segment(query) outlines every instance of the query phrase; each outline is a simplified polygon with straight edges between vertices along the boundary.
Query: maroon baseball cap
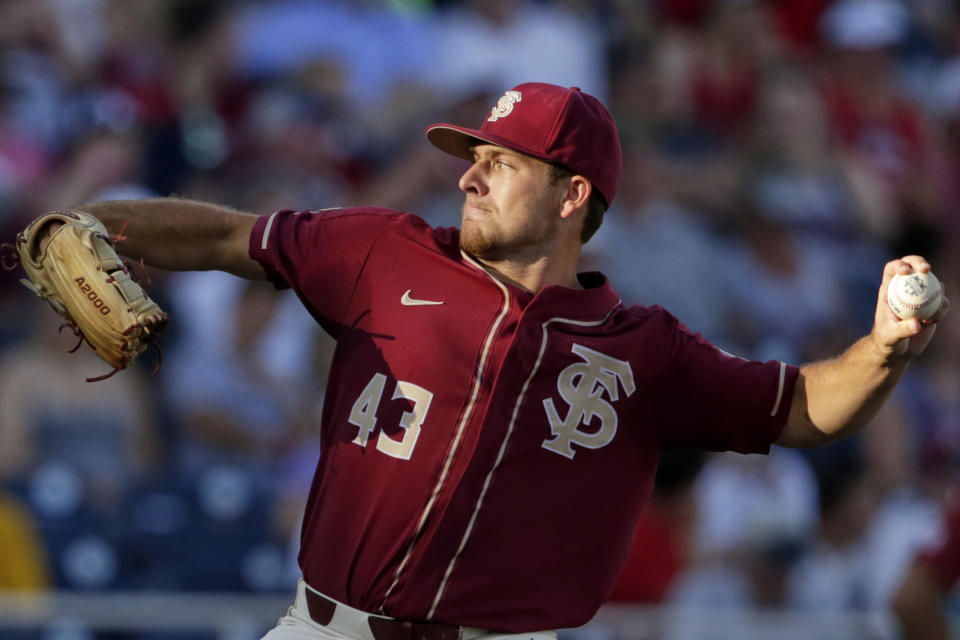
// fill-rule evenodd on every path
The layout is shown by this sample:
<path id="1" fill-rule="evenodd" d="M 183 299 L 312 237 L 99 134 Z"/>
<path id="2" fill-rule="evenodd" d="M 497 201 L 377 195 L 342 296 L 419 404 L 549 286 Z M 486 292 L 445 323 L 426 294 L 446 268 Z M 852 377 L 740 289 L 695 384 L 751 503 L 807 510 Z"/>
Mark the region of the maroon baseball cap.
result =
<path id="1" fill-rule="evenodd" d="M 506 92 L 498 101 L 478 130 L 444 123 L 433 124 L 426 129 L 426 136 L 432 144 L 446 153 L 473 161 L 472 147 L 482 142 L 498 145 L 548 162 L 560 164 L 588 178 L 610 205 L 617 190 L 622 169 L 622 155 L 619 137 L 613 118 L 600 101 L 576 87 L 568 88 L 542 83 L 523 83 Z"/>

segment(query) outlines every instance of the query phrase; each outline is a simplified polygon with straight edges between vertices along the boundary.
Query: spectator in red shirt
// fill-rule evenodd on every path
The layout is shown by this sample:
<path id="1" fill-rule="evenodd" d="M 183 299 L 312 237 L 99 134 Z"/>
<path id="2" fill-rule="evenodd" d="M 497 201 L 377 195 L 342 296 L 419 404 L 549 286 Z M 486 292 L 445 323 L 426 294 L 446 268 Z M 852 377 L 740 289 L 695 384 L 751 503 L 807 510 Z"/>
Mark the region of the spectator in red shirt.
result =
<path id="1" fill-rule="evenodd" d="M 960 579 L 960 494 L 954 498 L 944 516 L 939 537 L 934 544 L 921 550 L 917 555 L 912 566 L 903 579 L 893 601 L 893 610 L 902 630 L 904 640 L 951 640 L 950 624 L 944 611 L 944 599 Z"/>

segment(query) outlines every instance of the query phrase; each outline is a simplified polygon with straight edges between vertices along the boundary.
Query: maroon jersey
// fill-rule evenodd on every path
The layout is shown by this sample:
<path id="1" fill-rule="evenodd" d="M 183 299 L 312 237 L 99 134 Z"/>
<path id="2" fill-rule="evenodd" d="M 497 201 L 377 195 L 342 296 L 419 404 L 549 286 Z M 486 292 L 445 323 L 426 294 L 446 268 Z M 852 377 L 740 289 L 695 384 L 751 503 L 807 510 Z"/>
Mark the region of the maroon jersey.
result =
<path id="1" fill-rule="evenodd" d="M 509 632 L 571 627 L 587 623 L 613 588 L 631 548 L 638 515 L 649 495 L 660 450 L 672 446 L 765 453 L 785 423 L 797 369 L 779 362 L 759 363 L 732 357 L 691 332 L 660 307 L 625 307 L 602 274 L 580 274 L 583 290 L 550 285 L 534 295 L 498 281 L 460 250 L 457 229 L 434 229 L 415 216 L 380 209 L 360 208 L 320 212 L 280 212 L 257 221 L 249 249 L 278 287 L 292 287 L 319 323 L 337 340 L 322 418 L 322 452 L 306 509 L 299 559 L 306 583 L 333 598 L 363 610 L 406 619 L 424 619 Z"/>

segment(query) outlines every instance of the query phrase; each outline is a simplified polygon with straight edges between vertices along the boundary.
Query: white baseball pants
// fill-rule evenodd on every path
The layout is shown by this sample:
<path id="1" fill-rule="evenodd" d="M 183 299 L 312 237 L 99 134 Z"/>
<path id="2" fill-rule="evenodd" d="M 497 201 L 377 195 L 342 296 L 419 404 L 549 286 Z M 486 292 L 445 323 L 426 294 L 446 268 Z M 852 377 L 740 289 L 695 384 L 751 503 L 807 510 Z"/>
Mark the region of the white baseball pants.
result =
<path id="1" fill-rule="evenodd" d="M 338 602 L 332 621 L 329 625 L 323 626 L 313 621 L 309 614 L 304 591 L 308 588 L 301 579 L 298 585 L 295 603 L 278 622 L 277 626 L 267 633 L 261 640 L 375 640 L 367 621 L 368 614 Z M 556 631 L 510 634 L 496 633 L 464 626 L 461 640 L 557 640 Z"/>

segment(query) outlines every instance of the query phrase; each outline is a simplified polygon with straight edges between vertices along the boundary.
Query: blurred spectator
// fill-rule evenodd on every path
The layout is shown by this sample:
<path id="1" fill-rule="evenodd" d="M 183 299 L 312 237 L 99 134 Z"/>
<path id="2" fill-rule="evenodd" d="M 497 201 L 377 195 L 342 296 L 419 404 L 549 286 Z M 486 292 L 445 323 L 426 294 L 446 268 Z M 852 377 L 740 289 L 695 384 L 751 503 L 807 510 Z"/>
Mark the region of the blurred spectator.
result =
<path id="1" fill-rule="evenodd" d="M 763 76 L 780 56 L 779 44 L 762 3 L 746 2 L 717 2 L 712 4 L 707 19 L 696 40 L 699 44 L 689 80 L 695 119 L 709 132 L 715 135 L 738 135 L 748 123 L 758 96 L 758 89 Z"/>
<path id="2" fill-rule="evenodd" d="M 38 143 L 42 151 L 52 154 L 57 152 L 61 134 L 61 109 L 68 95 L 69 69 L 64 66 L 65 58 L 61 57 L 62 45 L 49 3 L 26 0 L 14 0 L 0 4 L 0 44 L 3 54 L 0 58 L 0 75 L 5 97 L 4 105 L 5 116 L 20 132 Z"/>
<path id="3" fill-rule="evenodd" d="M 819 29 L 822 13 L 835 0 L 793 0 L 789 2 L 779 2 L 771 3 L 770 8 L 772 19 L 780 36 L 791 57 L 804 58 L 814 55 L 821 43 Z"/>
<path id="4" fill-rule="evenodd" d="M 755 532 L 741 549 L 741 554 L 737 562 L 707 564 L 681 574 L 673 585 L 665 604 L 665 609 L 669 613 L 667 629 L 662 637 L 672 640 L 731 640 L 747 638 L 769 638 L 772 632 L 757 622 L 756 612 L 781 610 L 787 606 L 787 586 L 790 573 L 801 554 L 803 537 L 783 531 Z M 798 626 L 778 625 L 775 634 L 777 638 L 809 638 L 808 631 Z M 713 623 L 704 625 L 704 614 L 718 616 Z"/>
<path id="5" fill-rule="evenodd" d="M 750 2 L 663 2 L 659 12 L 664 22 L 656 26 L 657 34 L 647 46 L 653 94 L 654 113 L 660 119 L 673 146 L 686 150 L 711 149 L 741 135 L 745 126 L 749 124 L 761 79 L 781 56 L 780 45 L 763 4 Z M 637 45 L 625 40 L 622 45 L 628 56 L 637 54 Z"/>
<path id="6" fill-rule="evenodd" d="M 960 502 L 955 495 L 943 518 L 935 538 L 930 544 L 919 550 L 910 567 L 900 582 L 893 600 L 893 609 L 903 636 L 903 640 L 946 640 L 955 636 L 945 613 L 946 600 L 960 577 Z"/>
<path id="7" fill-rule="evenodd" d="M 220 183 L 233 182 L 240 187 L 229 194 L 230 201 L 249 210 L 264 213 L 291 206 L 304 209 L 333 206 L 347 200 L 349 190 L 367 178 L 368 167 L 364 164 L 362 138 L 350 130 L 363 128 L 349 112 L 349 107 L 341 95 L 331 93 L 322 78 L 324 70 L 317 67 L 302 70 L 284 82 L 264 83 L 251 92 L 246 110 L 237 124 L 235 152 Z"/>
<path id="8" fill-rule="evenodd" d="M 800 67 L 782 67 L 760 86 L 757 107 L 747 140 L 746 196 L 762 214 L 794 231 L 818 234 L 818 240 L 847 243 L 857 239 L 863 227 L 870 229 L 873 220 L 861 217 L 870 213 L 852 188 L 848 176 L 848 164 L 843 156 L 836 155 L 831 142 L 826 112 L 819 93 L 810 76 Z"/>
<path id="9" fill-rule="evenodd" d="M 741 545 L 768 538 L 768 533 L 785 532 L 795 536 L 808 537 L 815 529 L 818 521 L 816 478 L 808 462 L 796 451 L 774 446 L 768 456 L 754 455 L 712 454 L 697 478 L 694 491 L 697 505 L 697 519 L 694 531 L 694 546 L 697 557 L 708 560 L 737 555 Z"/>
<path id="10" fill-rule="evenodd" d="M 803 66 L 792 66 L 779 69 L 777 74 L 764 82 L 747 142 L 742 181 L 743 207 L 753 214 L 747 217 L 747 227 L 752 226 L 751 217 L 760 217 L 763 230 L 736 234 L 749 239 L 760 235 L 760 246 L 765 244 L 764 236 L 772 235 L 777 245 L 793 245 L 784 253 L 795 257 L 812 256 L 834 275 L 825 299 L 830 299 L 831 312 L 821 316 L 814 325 L 821 328 L 817 335 L 810 334 L 819 344 L 800 343 L 801 357 L 809 359 L 832 352 L 855 336 L 869 330 L 869 325 L 850 325 L 857 318 L 871 318 L 876 301 L 875 276 L 866 266 L 889 260 L 888 251 L 878 240 L 888 231 L 885 220 L 877 217 L 873 203 L 858 187 L 861 170 L 856 160 L 848 154 L 838 153 L 831 136 L 825 107 L 813 79 Z M 767 253 L 780 253 L 784 247 L 768 248 Z M 905 253 L 925 253 L 919 248 L 912 248 Z"/>
<path id="11" fill-rule="evenodd" d="M 891 243 L 912 225 L 930 225 L 937 219 L 943 197 L 934 178 L 941 151 L 937 140 L 931 137 L 932 128 L 921 108 L 897 82 L 895 48 L 904 44 L 911 27 L 911 14 L 899 0 L 838 0 L 824 14 L 821 23 L 829 64 L 823 64 L 824 78 L 822 91 L 836 143 L 841 151 L 850 154 L 858 169 L 854 185 L 876 218 L 875 228 L 883 230 L 883 239 Z"/>
<path id="12" fill-rule="evenodd" d="M 80 476 L 87 499 L 93 504 L 116 506 L 133 483 L 149 476 L 159 462 L 162 452 L 154 405 L 141 368 L 132 368 L 101 382 L 90 384 L 84 379 L 102 374 L 107 365 L 83 345 L 74 355 L 65 353 L 78 340 L 68 333 L 58 335 L 58 326 L 63 320 L 49 308 L 32 302 L 20 306 L 35 315 L 33 332 L 28 341 L 12 347 L 0 357 L 0 478 L 24 480 L 43 463 L 54 461 L 66 465 Z"/>
<path id="13" fill-rule="evenodd" d="M 608 92 L 604 52 L 607 44 L 598 23 L 572 13 L 558 3 L 540 3 L 529 0 L 464 0 L 438 12 L 433 27 L 435 45 L 429 67 L 428 81 L 439 93 L 460 96 L 483 89 L 497 96 L 505 88 L 532 80 L 577 87 L 605 102 Z"/>
<path id="14" fill-rule="evenodd" d="M 945 341 L 941 348 L 931 352 L 912 372 L 903 391 L 898 397 L 909 431 L 900 445 L 909 457 L 913 467 L 912 482 L 937 501 L 943 502 L 946 495 L 955 489 L 960 461 L 960 397 L 957 393 L 960 383 L 960 320 L 951 318 L 937 330 Z"/>
<path id="15" fill-rule="evenodd" d="M 141 142 L 134 132 L 120 133 L 95 130 L 66 154 L 63 164 L 47 177 L 47 188 L 35 196 L 32 203 L 34 211 L 46 211 L 71 207 L 107 195 L 115 195 L 121 191 L 126 193 L 139 192 L 142 196 L 147 193 L 142 185 L 142 173 Z"/>
<path id="16" fill-rule="evenodd" d="M 958 574 L 957 546 L 960 530 L 960 502 L 957 498 L 957 472 L 960 461 L 960 423 L 957 418 L 960 414 L 956 386 L 960 370 L 960 344 L 957 339 L 960 323 L 953 320 L 940 329 L 946 339 L 942 348 L 934 352 L 913 373 L 901 398 L 911 428 L 903 442 L 911 461 L 911 479 L 926 507 L 926 517 L 920 526 L 912 526 L 914 532 L 899 557 L 898 571 L 890 580 L 891 605 L 906 640 L 929 640 L 953 637 L 956 633 L 947 617 Z M 910 514 L 904 514 L 904 530 L 909 526 Z M 935 507 L 942 507 L 942 513 L 933 511 Z"/>
<path id="17" fill-rule="evenodd" d="M 176 437 L 179 469 L 186 485 L 195 488 L 214 531 L 231 530 L 252 546 L 249 553 L 256 557 L 262 544 L 276 550 L 276 566 L 268 572 L 244 572 L 244 581 L 261 589 L 291 589 L 300 573 L 296 563 L 301 517 L 320 450 L 318 425 L 333 340 L 318 334 L 316 325 L 291 292 L 277 292 L 270 284 L 246 281 L 220 272 L 175 274 L 172 280 L 172 312 L 183 321 L 183 331 L 165 366 L 166 396 L 179 427 Z M 250 513 L 255 514 L 257 531 L 243 531 Z M 269 197 L 264 192 L 259 202 L 269 207 Z M 220 578 L 225 588 L 230 579 Z"/>
<path id="18" fill-rule="evenodd" d="M 865 551 L 869 559 L 866 595 L 866 608 L 876 610 L 889 610 L 892 598 L 916 551 L 930 544 L 937 534 L 941 510 L 939 501 L 911 486 L 904 486 L 886 492 L 871 516 L 864 540 Z"/>
<path id="19" fill-rule="evenodd" d="M 0 595 L 7 591 L 39 591 L 49 587 L 50 579 L 45 550 L 38 542 L 38 531 L 31 513 L 15 499 L 0 489 Z"/>
<path id="20" fill-rule="evenodd" d="M 234 62 L 240 71 L 254 77 L 289 75 L 311 63 L 322 62 L 336 73 L 331 78 L 342 86 L 338 89 L 355 109 L 365 111 L 380 105 L 390 97 L 400 84 L 424 78 L 438 57 L 435 47 L 435 36 L 426 21 L 415 14 L 396 10 L 388 2 L 334 0 L 319 2 L 285 1 L 250 3 L 233 20 Z"/>
<path id="21" fill-rule="evenodd" d="M 170 355 L 165 370 L 169 399 L 176 410 L 182 430 L 179 445 L 181 460 L 191 477 L 198 477 L 205 469 L 227 464 L 253 479 L 260 487 L 272 488 L 271 478 L 281 455 L 297 444 L 298 435 L 305 432 L 319 403 L 316 392 L 304 382 L 312 379 L 313 332 L 304 333 L 304 326 L 280 303 L 286 297 L 265 283 L 245 283 L 225 273 L 180 275 L 173 307 L 184 318 L 204 312 L 210 304 L 219 310 L 215 315 L 205 314 L 189 325 L 192 329 Z M 191 299 L 203 301 L 191 308 Z"/>
<path id="22" fill-rule="evenodd" d="M 834 253 L 813 239 L 790 233 L 787 228 L 746 205 L 734 222 L 736 226 L 735 241 L 729 249 L 727 269 L 719 271 L 720 284 L 727 299 L 726 310 L 732 314 L 727 320 L 734 343 L 751 346 L 750 357 L 762 360 L 779 359 L 792 362 L 809 360 L 810 348 L 813 338 L 830 333 L 831 328 L 846 319 L 842 283 L 836 276 L 840 266 Z"/>
<path id="23" fill-rule="evenodd" d="M 763 84 L 747 144 L 742 179 L 742 210 L 731 219 L 742 224 L 735 236 L 746 241 L 741 249 L 764 266 L 763 270 L 782 280 L 775 286 L 784 293 L 793 288 L 798 299 L 816 298 L 803 306 L 805 313 L 784 320 L 781 308 L 770 316 L 752 315 L 739 339 L 749 344 L 765 341 L 791 343 L 798 358 L 810 360 L 835 351 L 870 326 L 853 324 L 855 318 L 871 318 L 876 301 L 876 278 L 865 266 L 889 260 L 887 249 L 875 240 L 885 232 L 882 221 L 874 217 L 872 205 L 856 187 L 858 166 L 848 155 L 837 153 L 831 139 L 824 105 L 813 81 L 802 67 L 785 67 Z M 755 304 L 781 305 L 771 291 Z M 818 293 L 812 280 L 820 279 Z M 907 253 L 921 253 L 920 248 Z"/>
<path id="24" fill-rule="evenodd" d="M 807 462 L 796 451 L 774 447 L 768 456 L 711 454 L 695 483 L 697 517 L 693 532 L 692 562 L 676 577 L 666 600 L 669 610 L 677 614 L 668 637 L 686 640 L 735 637 L 726 633 L 742 633 L 753 626 L 746 622 L 704 632 L 688 625 L 683 616 L 685 610 L 731 609 L 742 615 L 754 608 L 785 607 L 787 602 L 789 574 L 799 558 L 804 544 L 816 527 L 816 480 Z"/>
<path id="25" fill-rule="evenodd" d="M 593 239 L 584 246 L 583 260 L 588 267 L 603 271 L 617 286 L 618 292 L 626 303 L 663 306 L 692 329 L 718 344 L 724 344 L 726 339 L 728 303 L 722 286 L 725 254 L 721 249 L 723 242 L 717 239 L 709 216 L 695 205 L 686 205 L 675 198 L 664 175 L 669 172 L 652 153 L 643 153 L 638 150 L 627 156 L 624 162 L 624 179 L 616 202 Z M 702 290 L 695 297 L 688 294 L 693 289 Z M 712 282 L 715 286 L 703 287 L 705 282 Z"/>
<path id="26" fill-rule="evenodd" d="M 864 472 L 863 466 L 853 458 L 818 471 L 819 500 L 819 521 L 816 535 L 812 536 L 807 545 L 807 550 L 791 572 L 788 589 L 788 605 L 807 611 L 866 610 L 870 562 L 880 560 L 867 557 L 863 539 L 877 500 L 870 478 Z"/>

